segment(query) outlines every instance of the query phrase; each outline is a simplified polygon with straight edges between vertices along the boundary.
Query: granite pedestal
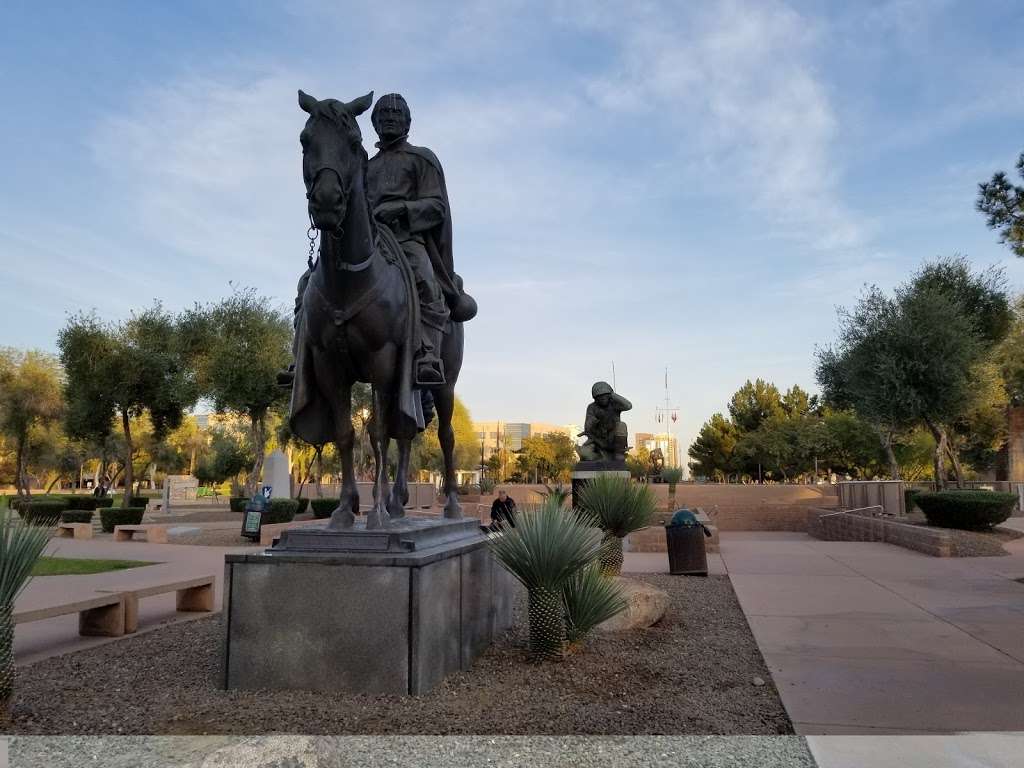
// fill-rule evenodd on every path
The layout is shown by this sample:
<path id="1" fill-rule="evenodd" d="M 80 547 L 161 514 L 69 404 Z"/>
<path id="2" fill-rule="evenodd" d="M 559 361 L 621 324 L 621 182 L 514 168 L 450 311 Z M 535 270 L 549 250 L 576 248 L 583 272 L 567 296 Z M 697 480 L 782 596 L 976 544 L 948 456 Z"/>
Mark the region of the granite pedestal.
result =
<path id="1" fill-rule="evenodd" d="M 579 461 L 574 467 L 571 473 L 572 503 L 574 508 L 578 506 L 579 495 L 586 483 L 599 475 L 611 475 L 628 479 L 631 475 L 624 461 L 600 460 L 596 461 Z"/>
<path id="2" fill-rule="evenodd" d="M 467 669 L 493 638 L 511 626 L 516 593 L 521 587 L 492 557 L 478 521 L 411 517 L 393 521 L 388 529 L 366 531 L 361 520 L 352 530 L 336 532 L 310 527 L 284 531 L 275 546 L 258 554 L 227 555 L 225 587 L 227 622 L 223 685 L 230 689 L 287 689 L 415 695 L 426 693 L 450 673 Z"/>

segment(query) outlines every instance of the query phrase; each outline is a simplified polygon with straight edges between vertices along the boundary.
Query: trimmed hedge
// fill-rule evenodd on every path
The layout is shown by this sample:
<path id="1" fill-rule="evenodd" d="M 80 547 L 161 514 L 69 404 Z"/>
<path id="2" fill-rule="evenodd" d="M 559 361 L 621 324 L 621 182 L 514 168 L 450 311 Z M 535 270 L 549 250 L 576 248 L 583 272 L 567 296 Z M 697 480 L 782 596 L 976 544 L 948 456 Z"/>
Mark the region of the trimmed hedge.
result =
<path id="1" fill-rule="evenodd" d="M 1017 494 L 980 490 L 953 490 L 933 493 L 920 493 L 914 499 L 919 508 L 924 512 L 929 524 L 941 527 L 969 530 L 987 530 L 1009 518 L 1017 502 Z"/>
<path id="2" fill-rule="evenodd" d="M 100 510 L 102 530 L 107 533 L 113 533 L 115 525 L 137 525 L 141 523 L 145 512 L 145 507 L 110 507 Z"/>
<path id="3" fill-rule="evenodd" d="M 271 498 L 268 503 L 262 517 L 262 524 L 274 524 L 291 522 L 294 518 L 299 506 L 298 500 L 287 498 Z"/>
<path id="4" fill-rule="evenodd" d="M 308 508 L 309 502 L 308 498 L 303 497 L 295 500 L 298 502 L 298 508 L 296 514 L 300 515 L 306 512 Z"/>
<path id="5" fill-rule="evenodd" d="M 136 508 L 140 507 L 145 509 L 150 501 L 150 497 L 144 496 L 131 496 L 128 501 L 128 508 Z"/>
<path id="6" fill-rule="evenodd" d="M 113 507 L 114 498 L 109 496 L 105 496 L 103 497 L 94 497 L 96 504 L 96 509 L 101 509 Z"/>
<path id="7" fill-rule="evenodd" d="M 60 514 L 60 521 L 63 523 L 91 523 L 94 515 L 94 511 L 88 510 L 74 509 L 70 509 Z"/>
<path id="8" fill-rule="evenodd" d="M 98 505 L 99 498 L 93 496 L 79 495 L 70 495 L 66 497 L 68 510 L 94 511 Z"/>
<path id="9" fill-rule="evenodd" d="M 320 519 L 328 518 L 340 503 L 340 498 L 336 497 L 332 498 L 315 498 L 310 500 L 315 518 Z"/>
<path id="10" fill-rule="evenodd" d="M 247 497 L 234 496 L 230 497 L 229 504 L 231 511 L 241 513 L 245 511 L 245 508 L 250 499 Z"/>
<path id="11" fill-rule="evenodd" d="M 59 498 L 53 498 L 45 500 L 34 501 L 18 504 L 18 514 L 25 522 L 40 525 L 54 525 L 58 520 L 67 507 L 66 500 Z"/>

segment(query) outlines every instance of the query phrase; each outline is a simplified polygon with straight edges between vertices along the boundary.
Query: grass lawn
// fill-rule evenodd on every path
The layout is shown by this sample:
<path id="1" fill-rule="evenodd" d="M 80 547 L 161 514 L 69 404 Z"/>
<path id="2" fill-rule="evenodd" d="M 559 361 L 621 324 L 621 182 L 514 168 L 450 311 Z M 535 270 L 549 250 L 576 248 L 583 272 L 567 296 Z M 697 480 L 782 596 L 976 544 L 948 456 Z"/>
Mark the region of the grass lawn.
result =
<path id="1" fill-rule="evenodd" d="M 65 558 L 44 556 L 39 558 L 32 572 L 32 576 L 74 575 L 93 574 L 145 566 L 156 564 L 151 562 L 126 560 Z"/>

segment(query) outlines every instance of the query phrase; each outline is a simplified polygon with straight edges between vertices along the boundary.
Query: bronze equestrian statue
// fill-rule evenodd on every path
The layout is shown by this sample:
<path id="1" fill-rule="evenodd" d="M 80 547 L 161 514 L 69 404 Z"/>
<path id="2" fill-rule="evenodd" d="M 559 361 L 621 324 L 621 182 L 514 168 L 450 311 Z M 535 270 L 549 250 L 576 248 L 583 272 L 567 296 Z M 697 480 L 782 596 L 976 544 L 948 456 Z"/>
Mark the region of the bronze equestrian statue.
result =
<path id="1" fill-rule="evenodd" d="M 313 445 L 335 442 L 342 462 L 341 498 L 328 523 L 329 530 L 352 527 L 360 506 L 353 467 L 354 430 L 351 419 L 351 388 L 356 381 L 371 384 L 373 411 L 368 427 L 375 459 L 374 504 L 366 520 L 367 529 L 386 527 L 390 518 L 404 516 L 411 442 L 436 408 L 440 444 L 444 458 L 445 518 L 461 518 L 453 467 L 454 432 L 451 426 L 455 388 L 463 358 L 463 322 L 475 316 L 476 305 L 453 270 L 450 215 L 442 168 L 431 151 L 407 144 L 411 116 L 405 100 L 395 93 L 381 98 L 373 111 L 373 124 L 380 138 L 378 154 L 369 161 L 356 118 L 370 107 L 373 92 L 347 103 L 331 99 L 319 100 L 299 90 L 299 106 L 310 115 L 300 135 L 309 217 L 320 238 L 319 257 L 300 281 L 296 310 L 295 358 L 290 417 L 291 432 Z M 398 454 L 395 483 L 388 488 L 387 458 L 390 439 L 397 440 Z"/>

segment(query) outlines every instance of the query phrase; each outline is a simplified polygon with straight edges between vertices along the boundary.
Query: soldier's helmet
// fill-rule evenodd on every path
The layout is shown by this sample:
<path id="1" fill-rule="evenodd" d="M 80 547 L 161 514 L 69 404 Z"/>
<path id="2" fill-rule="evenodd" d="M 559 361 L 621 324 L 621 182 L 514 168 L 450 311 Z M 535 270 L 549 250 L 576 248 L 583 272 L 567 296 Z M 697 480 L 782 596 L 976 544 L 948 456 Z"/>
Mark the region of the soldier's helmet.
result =
<path id="1" fill-rule="evenodd" d="M 613 389 L 607 382 L 599 381 L 592 386 L 592 397 L 596 398 L 601 395 L 608 394 L 613 394 Z"/>

